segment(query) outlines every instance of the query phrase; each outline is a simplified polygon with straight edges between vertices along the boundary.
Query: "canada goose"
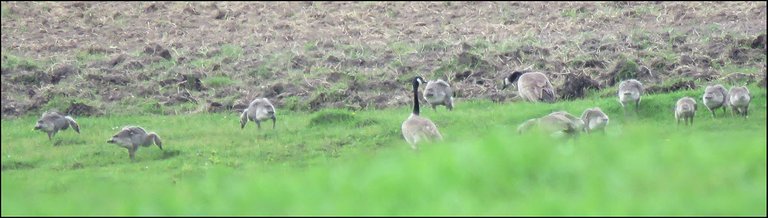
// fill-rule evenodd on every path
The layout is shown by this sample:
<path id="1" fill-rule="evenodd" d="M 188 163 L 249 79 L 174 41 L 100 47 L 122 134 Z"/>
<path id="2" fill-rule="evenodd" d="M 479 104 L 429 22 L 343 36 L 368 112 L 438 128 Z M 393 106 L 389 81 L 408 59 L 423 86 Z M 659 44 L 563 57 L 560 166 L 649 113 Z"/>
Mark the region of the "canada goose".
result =
<path id="1" fill-rule="evenodd" d="M 33 130 L 39 130 L 47 133 L 49 140 L 60 130 L 66 130 L 71 126 L 79 135 L 79 126 L 73 118 L 69 116 L 64 116 L 56 112 L 45 112 L 37 122 Z"/>
<path id="2" fill-rule="evenodd" d="M 453 106 L 453 91 L 448 83 L 440 79 L 434 81 L 428 81 L 424 91 L 424 98 L 432 107 L 436 112 L 436 105 L 444 105 L 447 109 L 452 110 Z"/>
<path id="3" fill-rule="evenodd" d="M 551 103 L 555 101 L 555 92 L 553 87 L 546 75 L 540 72 L 525 72 L 515 71 L 503 80 L 503 90 L 510 85 L 516 85 L 518 90 L 518 94 L 525 100 L 533 102 L 537 102 L 541 101 Z"/>
<path id="4" fill-rule="evenodd" d="M 143 128 L 136 126 L 127 126 L 110 138 L 112 139 L 107 140 L 107 143 L 112 143 L 125 148 L 129 150 L 129 156 L 132 161 L 134 160 L 135 153 L 139 146 L 147 147 L 155 143 L 162 151 L 162 144 L 161 140 L 157 134 L 153 132 L 147 133 Z"/>
<path id="5" fill-rule="evenodd" d="M 241 113 L 240 120 L 241 128 L 242 130 L 249 120 L 256 122 L 258 128 L 260 129 L 260 123 L 262 120 L 271 119 L 273 120 L 273 130 L 275 127 L 276 119 L 274 106 L 270 102 L 267 98 L 257 98 L 251 102 L 247 108 Z"/>
<path id="6" fill-rule="evenodd" d="M 442 140 L 442 137 L 438 129 L 434 123 L 427 118 L 419 116 L 418 85 L 425 82 L 421 76 L 415 76 L 412 82 L 413 86 L 413 96 L 414 106 L 411 115 L 403 122 L 401 127 L 403 136 L 405 139 L 411 146 L 414 150 L 418 149 L 416 144 L 422 141 Z"/>
<path id="7" fill-rule="evenodd" d="M 748 119 L 748 111 L 749 105 L 751 101 L 751 97 L 748 89 L 745 85 L 740 87 L 732 87 L 729 91 L 728 97 L 730 108 L 731 106 L 732 115 L 733 117 L 734 112 L 739 115 L 741 115 Z"/>
<path id="8" fill-rule="evenodd" d="M 633 102 L 636 104 L 635 111 L 636 113 L 639 109 L 639 104 L 641 100 L 641 96 L 644 90 L 642 83 L 634 79 L 630 79 L 621 82 L 619 86 L 618 93 L 619 100 L 625 113 L 626 111 L 626 104 Z"/>
<path id="9" fill-rule="evenodd" d="M 704 104 L 711 113 L 713 118 L 715 117 L 715 110 L 719 108 L 723 108 L 723 113 L 725 113 L 728 102 L 727 100 L 728 94 L 725 88 L 722 85 L 718 84 L 713 86 L 707 86 L 705 90 L 704 94 L 702 98 Z"/>
<path id="10" fill-rule="evenodd" d="M 528 131 L 535 127 L 539 130 L 549 133 L 553 136 L 557 137 L 564 136 L 575 136 L 584 129 L 584 124 L 582 120 L 564 111 L 556 111 L 540 118 L 536 118 L 530 119 L 517 127 L 518 133 L 523 133 Z"/>
<path id="11" fill-rule="evenodd" d="M 677 101 L 676 105 L 675 114 L 675 118 L 678 125 L 682 119 L 686 125 L 692 125 L 695 114 L 697 107 L 696 103 L 694 99 L 690 97 L 683 97 Z"/>
<path id="12" fill-rule="evenodd" d="M 582 114 L 581 118 L 585 124 L 584 130 L 588 133 L 598 130 L 600 130 L 605 134 L 605 128 L 609 122 L 609 118 L 598 106 L 593 108 L 589 108 L 585 110 Z"/>

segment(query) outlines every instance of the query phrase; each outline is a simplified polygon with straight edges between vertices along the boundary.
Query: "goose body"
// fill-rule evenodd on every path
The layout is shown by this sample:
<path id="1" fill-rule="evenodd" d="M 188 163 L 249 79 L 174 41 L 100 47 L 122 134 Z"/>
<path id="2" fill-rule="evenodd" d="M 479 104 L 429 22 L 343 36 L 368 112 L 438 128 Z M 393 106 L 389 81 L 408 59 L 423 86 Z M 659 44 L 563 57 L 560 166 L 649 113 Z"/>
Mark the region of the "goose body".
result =
<path id="1" fill-rule="evenodd" d="M 123 128 L 117 133 L 113 135 L 111 139 L 107 140 L 107 143 L 112 143 L 122 147 L 128 149 L 130 159 L 134 160 L 135 153 L 139 146 L 147 147 L 152 145 L 153 143 L 159 147 L 162 151 L 162 141 L 156 133 L 152 132 L 147 133 L 142 127 L 134 126 L 128 126 Z"/>
<path id="2" fill-rule="evenodd" d="M 412 149 L 417 150 L 418 148 L 417 144 L 424 141 L 431 141 L 442 140 L 442 136 L 437 127 L 432 121 L 425 117 L 419 115 L 420 111 L 418 97 L 418 85 L 426 82 L 422 78 L 418 76 L 413 79 L 413 95 L 414 105 L 413 110 L 409 117 L 403 122 L 401 128 L 403 136 L 407 142 L 411 145 Z"/>
<path id="3" fill-rule="evenodd" d="M 723 86 L 718 84 L 719 85 L 707 86 L 705 89 L 704 96 L 703 94 L 702 99 L 703 103 L 711 113 L 713 118 L 715 117 L 715 110 L 722 108 L 724 114 L 726 109 L 726 105 L 728 105 L 728 92 Z"/>
<path id="4" fill-rule="evenodd" d="M 251 102 L 247 108 L 241 113 L 240 120 L 241 128 L 242 130 L 248 121 L 252 121 L 256 122 L 258 128 L 260 129 L 260 122 L 267 119 L 271 119 L 273 122 L 273 130 L 275 127 L 276 119 L 275 112 L 275 108 L 267 98 L 257 98 Z"/>
<path id="5" fill-rule="evenodd" d="M 694 99 L 690 97 L 683 97 L 677 101 L 676 105 L 675 114 L 676 123 L 679 125 L 681 120 L 683 121 L 685 125 L 692 125 L 695 114 L 697 107 L 696 103 Z"/>
<path id="6" fill-rule="evenodd" d="M 518 126 L 518 133 L 523 133 L 534 129 L 548 133 L 556 137 L 560 137 L 568 135 L 576 135 L 584 129 L 584 124 L 582 120 L 564 111 L 557 111 L 542 117 L 530 119 Z"/>
<path id="7" fill-rule="evenodd" d="M 642 83 L 634 79 L 631 79 L 623 81 L 619 84 L 618 94 L 619 100 L 621 104 L 623 109 L 626 111 L 627 104 L 635 102 L 635 111 L 639 111 L 639 104 L 641 100 L 641 97 L 644 91 L 644 88 Z"/>
<path id="8" fill-rule="evenodd" d="M 503 80 L 504 88 L 510 85 L 517 85 L 518 93 L 522 99 L 532 102 L 546 102 L 550 103 L 555 102 L 556 95 L 553 87 L 546 75 L 540 72 L 524 72 L 516 71 Z"/>
<path id="9" fill-rule="evenodd" d="M 584 130 L 588 133 L 595 131 L 601 131 L 605 132 L 605 127 L 609 124 L 609 119 L 607 115 L 598 107 L 589 108 L 584 111 L 581 118 L 584 123 Z"/>
<path id="10" fill-rule="evenodd" d="M 434 81 L 429 81 L 426 86 L 424 92 L 424 98 L 432 107 L 436 112 L 436 105 L 444 105 L 447 109 L 452 110 L 453 106 L 453 91 L 448 83 L 440 79 Z"/>
<path id="11" fill-rule="evenodd" d="M 68 129 L 71 126 L 79 135 L 79 126 L 75 120 L 71 117 L 62 115 L 57 112 L 45 112 L 37 122 L 33 130 L 39 130 L 47 133 L 49 140 L 59 131 Z"/>
<path id="12" fill-rule="evenodd" d="M 738 115 L 744 116 L 746 119 L 748 116 L 748 110 L 751 99 L 750 92 L 746 86 L 739 87 L 733 87 L 729 90 L 728 99 L 730 107 L 731 107 L 732 115 L 735 113 Z"/>

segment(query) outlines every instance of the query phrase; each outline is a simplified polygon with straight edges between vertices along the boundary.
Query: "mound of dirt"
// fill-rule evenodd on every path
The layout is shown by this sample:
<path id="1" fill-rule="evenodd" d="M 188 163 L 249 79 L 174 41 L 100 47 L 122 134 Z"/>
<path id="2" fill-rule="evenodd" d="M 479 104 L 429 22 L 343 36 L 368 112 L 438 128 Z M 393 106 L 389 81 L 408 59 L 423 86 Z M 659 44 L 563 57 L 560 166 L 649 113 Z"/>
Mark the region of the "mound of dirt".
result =
<path id="1" fill-rule="evenodd" d="M 755 82 L 756 82 L 757 75 L 753 74 L 739 73 L 731 73 L 720 79 L 723 81 L 729 84 L 736 85 L 740 85 L 751 84 Z"/>
<path id="2" fill-rule="evenodd" d="M 559 96 L 559 99 L 566 100 L 571 100 L 581 98 L 587 93 L 587 90 L 599 90 L 600 88 L 598 82 L 587 75 L 579 74 L 581 75 L 570 74 L 564 75 L 564 83 L 560 86 L 556 88 L 556 92 Z"/>
<path id="3" fill-rule="evenodd" d="M 650 94 L 658 94 L 678 91 L 681 90 L 685 90 L 696 89 L 697 86 L 696 86 L 695 82 L 691 80 L 686 80 L 688 81 L 680 81 L 668 86 L 660 85 L 654 85 L 649 87 L 645 89 L 646 92 Z"/>
<path id="4" fill-rule="evenodd" d="M 76 66 L 69 64 L 65 64 L 67 65 L 63 65 L 58 68 L 54 69 L 51 73 L 50 79 L 51 79 L 50 83 L 55 84 L 56 84 L 60 81 L 68 76 L 72 75 L 76 75 L 79 74 L 79 70 Z"/>
<path id="5" fill-rule="evenodd" d="M 73 102 L 65 111 L 66 114 L 76 116 L 92 116 L 99 115 L 104 114 L 95 107 L 91 106 L 84 103 L 78 102 Z"/>
<path id="6" fill-rule="evenodd" d="M 189 107 L 189 103 L 197 104 L 198 111 L 222 111 L 241 110 L 255 97 L 267 97 L 277 106 L 297 110 L 386 108 L 410 105 L 408 78 L 419 75 L 429 79 L 442 78 L 450 83 L 459 99 L 483 98 L 498 102 L 514 100 L 514 92 L 498 90 L 499 81 L 512 70 L 542 71 L 550 76 L 563 100 L 583 97 L 587 90 L 614 86 L 622 80 L 633 78 L 651 86 L 670 80 L 691 80 L 698 83 L 712 81 L 732 73 L 712 69 L 761 69 L 766 59 L 766 2 L 705 2 L 698 4 L 679 2 L 598 2 L 586 4 L 569 2 L 391 2 L 216 2 L 200 4 L 177 2 L 45 2 L 4 2 L 3 7 L 2 38 L 2 116 L 37 113 L 46 102 L 59 96 L 80 97 L 101 96 L 87 102 L 106 108 L 116 108 L 127 97 L 149 100 L 156 99 L 169 107 Z M 209 74 L 230 79 L 210 80 Z M 42 91 L 43 87 L 55 87 L 54 91 Z M 571 72 L 585 72 L 577 77 Z M 135 111 L 114 111 L 129 114 Z"/>
<path id="7" fill-rule="evenodd" d="M 328 125 L 341 123 L 346 122 L 356 121 L 357 119 L 351 112 L 345 111 L 332 110 L 330 111 L 322 111 L 317 113 L 314 117 L 310 119 L 309 125 L 312 126 Z"/>

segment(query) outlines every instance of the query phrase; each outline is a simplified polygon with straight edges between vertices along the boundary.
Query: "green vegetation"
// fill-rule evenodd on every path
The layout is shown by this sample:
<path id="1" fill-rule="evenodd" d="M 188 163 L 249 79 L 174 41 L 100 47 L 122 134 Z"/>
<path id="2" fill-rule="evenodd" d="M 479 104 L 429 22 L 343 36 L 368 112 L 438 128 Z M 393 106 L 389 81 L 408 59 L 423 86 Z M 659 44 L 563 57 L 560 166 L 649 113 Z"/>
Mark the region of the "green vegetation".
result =
<path id="1" fill-rule="evenodd" d="M 38 69 L 42 69 L 40 61 L 34 60 L 34 59 L 17 56 L 4 51 L 3 50 L 3 55 L 2 68 L 5 69 L 20 68 L 33 69 L 31 70 Z"/>
<path id="2" fill-rule="evenodd" d="M 728 116 L 712 119 L 703 106 L 699 108 L 694 126 L 674 126 L 672 110 L 675 100 L 683 96 L 700 97 L 702 89 L 643 97 L 640 114 L 624 116 L 615 98 L 601 98 L 595 95 L 582 100 L 548 104 L 518 103 L 498 104 L 482 100 L 458 101 L 457 111 L 423 110 L 422 115 L 436 122 L 446 141 L 422 145 L 421 151 L 413 152 L 401 137 L 400 126 L 410 113 L 410 106 L 393 109 L 364 111 L 322 110 L 315 113 L 278 111 L 277 128 L 239 127 L 239 115 L 234 113 L 167 116 L 146 115 L 134 116 L 75 117 L 81 126 L 81 135 L 69 130 L 58 133 L 51 142 L 40 132 L 31 131 L 35 116 L 2 121 L 2 215 L 766 215 L 766 91 L 751 86 L 754 98 L 749 119 Z M 562 109 L 578 116 L 585 108 L 599 106 L 612 118 L 605 134 L 584 135 L 570 140 L 559 140 L 536 134 L 518 135 L 513 130 L 525 120 Z M 164 141 L 164 151 L 153 147 L 140 147 L 134 163 L 129 161 L 126 150 L 104 142 L 124 125 L 140 125 L 149 131 L 157 132 Z"/>
<path id="3" fill-rule="evenodd" d="M 206 85 L 214 88 L 218 88 L 227 86 L 236 83 L 236 81 L 232 80 L 232 79 L 225 75 L 218 75 L 216 76 L 212 76 L 204 79 L 203 81 Z"/>

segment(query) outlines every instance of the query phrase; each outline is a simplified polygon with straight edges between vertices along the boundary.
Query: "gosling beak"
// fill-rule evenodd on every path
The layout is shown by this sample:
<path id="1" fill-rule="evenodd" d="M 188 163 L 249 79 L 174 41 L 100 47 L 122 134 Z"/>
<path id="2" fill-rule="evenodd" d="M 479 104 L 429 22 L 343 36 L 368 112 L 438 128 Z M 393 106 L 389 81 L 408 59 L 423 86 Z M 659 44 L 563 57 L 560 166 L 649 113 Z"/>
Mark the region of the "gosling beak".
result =
<path id="1" fill-rule="evenodd" d="M 110 139 L 106 141 L 108 142 L 106 143 L 112 143 L 115 141 L 111 139 Z"/>

